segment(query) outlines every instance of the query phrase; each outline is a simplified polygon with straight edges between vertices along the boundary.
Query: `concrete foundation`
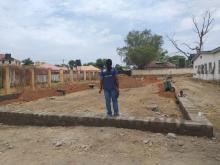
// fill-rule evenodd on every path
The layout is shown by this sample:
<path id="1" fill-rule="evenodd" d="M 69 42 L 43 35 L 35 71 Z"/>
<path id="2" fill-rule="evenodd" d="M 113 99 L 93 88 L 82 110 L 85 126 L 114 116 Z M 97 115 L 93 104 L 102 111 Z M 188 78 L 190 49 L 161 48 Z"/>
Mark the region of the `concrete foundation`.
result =
<path id="1" fill-rule="evenodd" d="M 194 104 L 187 99 L 187 96 L 180 97 L 179 94 L 180 89 L 178 89 L 173 83 L 172 85 L 175 89 L 175 95 L 181 111 L 185 119 L 201 124 L 210 128 L 210 132 L 212 129 L 212 136 L 213 134 L 213 126 L 211 122 L 204 116 Z"/>
<path id="2" fill-rule="evenodd" d="M 0 110 L 0 122 L 5 124 L 12 125 L 20 125 L 43 126 L 85 126 L 106 127 L 110 127 L 123 128 L 154 132 L 167 133 L 171 132 L 184 135 L 201 136 L 213 137 L 213 129 L 212 125 L 205 124 L 197 122 L 184 120 L 179 120 L 168 118 L 155 118 L 151 117 L 142 119 L 132 118 L 134 117 L 128 118 L 121 117 L 115 118 L 109 118 L 97 116 L 84 116 L 64 115 L 60 114 L 60 115 L 49 113 L 38 113 L 40 114 L 32 113 L 28 113 L 17 111 L 8 111 Z"/>

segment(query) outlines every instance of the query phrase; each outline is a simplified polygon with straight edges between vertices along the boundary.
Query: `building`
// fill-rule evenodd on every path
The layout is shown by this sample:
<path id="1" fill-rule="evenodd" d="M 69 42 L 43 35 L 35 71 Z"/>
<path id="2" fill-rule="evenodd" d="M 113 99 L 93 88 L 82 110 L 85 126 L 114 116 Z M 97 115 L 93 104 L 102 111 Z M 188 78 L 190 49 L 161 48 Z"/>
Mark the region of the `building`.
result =
<path id="1" fill-rule="evenodd" d="M 20 66 L 21 65 L 21 61 L 20 61 L 16 59 L 11 57 L 11 54 L 0 54 L 0 66 L 2 64 L 6 64 Z"/>
<path id="2" fill-rule="evenodd" d="M 166 68 L 167 69 L 172 68 L 176 68 L 176 65 L 169 62 L 161 62 L 154 60 L 153 60 L 145 66 L 145 69 L 162 69 Z"/>
<path id="3" fill-rule="evenodd" d="M 74 70 L 78 70 L 82 72 L 85 72 L 83 71 L 88 72 L 100 72 L 100 69 L 94 66 L 90 65 L 88 66 L 79 66 L 76 68 L 74 68 Z"/>
<path id="4" fill-rule="evenodd" d="M 38 82 L 45 82 L 46 84 L 47 76 L 47 72 L 46 72 L 49 68 L 51 71 L 51 78 L 52 82 L 59 82 L 60 80 L 60 71 L 63 70 L 64 78 L 65 79 L 70 79 L 71 69 L 66 67 L 61 67 L 43 62 L 36 62 L 35 65 L 38 69 L 42 69 L 44 70 L 39 70 L 39 73 L 37 78 Z M 95 67 L 91 65 L 87 66 L 81 66 L 75 67 L 72 69 L 73 79 L 77 80 L 84 80 L 97 79 L 99 76 L 100 69 Z M 41 73 L 43 74 L 40 74 Z"/>
<path id="5" fill-rule="evenodd" d="M 61 67 L 51 64 L 50 64 L 43 62 L 35 62 L 35 66 L 39 67 L 37 68 L 47 69 L 51 69 L 51 71 L 58 71 L 62 69 L 64 71 L 68 71 L 68 68 L 66 67 Z"/>
<path id="6" fill-rule="evenodd" d="M 220 80 L 220 47 L 219 47 L 209 51 L 202 51 L 200 55 L 195 56 L 192 60 L 193 60 L 193 77 L 196 78 L 206 80 Z"/>
<path id="7" fill-rule="evenodd" d="M 87 80 L 88 79 L 98 79 L 99 77 L 99 75 L 100 69 L 95 67 L 95 66 L 90 65 L 88 66 L 79 66 L 75 68 L 73 68 L 73 71 L 78 73 L 78 78 L 81 79 Z M 75 76 L 74 78 L 76 78 Z"/>
<path id="8" fill-rule="evenodd" d="M 64 75 L 69 74 L 68 69 L 69 68 L 63 67 L 59 67 L 55 65 L 46 63 L 44 62 L 35 62 L 35 66 L 39 69 L 43 69 L 41 70 L 40 70 L 38 74 L 36 80 L 37 78 L 37 82 L 42 83 L 46 83 L 47 81 L 48 72 L 46 71 L 50 69 L 51 71 L 51 81 L 54 82 L 59 82 L 60 80 L 60 70 L 63 70 L 64 74 Z"/>

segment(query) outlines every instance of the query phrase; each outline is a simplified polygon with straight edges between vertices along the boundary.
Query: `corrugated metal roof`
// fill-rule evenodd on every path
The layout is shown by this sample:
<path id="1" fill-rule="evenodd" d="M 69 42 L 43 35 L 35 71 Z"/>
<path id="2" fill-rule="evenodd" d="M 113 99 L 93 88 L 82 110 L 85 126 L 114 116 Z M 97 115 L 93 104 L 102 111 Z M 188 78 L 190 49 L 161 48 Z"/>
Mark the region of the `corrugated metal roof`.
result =
<path id="1" fill-rule="evenodd" d="M 38 65 L 38 67 L 46 69 L 50 69 L 56 71 L 57 71 L 61 69 L 66 70 L 68 70 L 68 68 L 64 67 L 59 67 L 51 64 L 45 63 L 41 63 L 43 64 Z M 86 71 L 100 71 L 100 69 L 95 67 L 91 65 L 87 66 L 78 66 L 77 69 L 75 67 L 73 70 L 77 71 L 75 70 Z"/>
<path id="2" fill-rule="evenodd" d="M 100 69 L 91 65 L 87 66 L 78 66 L 77 69 L 81 71 L 100 71 Z M 76 68 L 73 69 L 76 70 Z"/>
<path id="3" fill-rule="evenodd" d="M 220 47 L 218 47 L 212 50 L 206 51 L 201 51 L 201 54 L 214 54 L 218 52 L 220 52 Z"/>
<path id="4" fill-rule="evenodd" d="M 37 66 L 40 68 L 49 69 L 50 69 L 54 71 L 58 71 L 62 69 L 64 70 L 68 70 L 68 69 L 64 67 L 60 67 L 50 64 L 44 63 Z"/>
<path id="5" fill-rule="evenodd" d="M 191 60 L 194 61 L 201 55 L 205 55 L 214 54 L 218 52 L 220 52 L 220 47 L 218 47 L 212 50 L 206 51 L 201 51 L 200 55 L 196 54 L 198 55 L 195 55 L 193 59 Z"/>

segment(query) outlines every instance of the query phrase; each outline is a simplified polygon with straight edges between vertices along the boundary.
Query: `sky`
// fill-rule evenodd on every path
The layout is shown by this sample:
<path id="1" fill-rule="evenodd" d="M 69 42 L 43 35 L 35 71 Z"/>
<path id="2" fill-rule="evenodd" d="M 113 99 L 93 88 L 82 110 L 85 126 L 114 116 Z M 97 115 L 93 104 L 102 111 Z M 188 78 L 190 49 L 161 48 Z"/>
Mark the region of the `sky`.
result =
<path id="1" fill-rule="evenodd" d="M 215 20 L 213 26 L 205 41 L 204 50 L 209 50 L 220 46 L 220 0 L 128 0 L 0 0 L 0 53 L 11 53 L 13 57 L 21 60 L 29 57 L 35 61 L 44 61 L 48 63 L 55 64 L 67 63 L 70 59 L 81 59 L 82 63 L 94 61 L 98 58 L 111 58 L 114 64 L 118 63 L 121 64 L 122 60 L 115 50 L 125 45 L 124 40 L 129 31 L 134 30 L 138 30 L 151 29 L 152 33 L 164 36 L 164 43 L 163 48 L 167 50 L 170 55 L 175 54 L 176 50 L 168 40 L 166 36 L 171 36 L 180 42 L 185 42 L 194 45 L 196 40 L 194 29 L 193 31 L 192 16 L 195 16 L 198 20 L 206 10 L 211 10 Z"/>

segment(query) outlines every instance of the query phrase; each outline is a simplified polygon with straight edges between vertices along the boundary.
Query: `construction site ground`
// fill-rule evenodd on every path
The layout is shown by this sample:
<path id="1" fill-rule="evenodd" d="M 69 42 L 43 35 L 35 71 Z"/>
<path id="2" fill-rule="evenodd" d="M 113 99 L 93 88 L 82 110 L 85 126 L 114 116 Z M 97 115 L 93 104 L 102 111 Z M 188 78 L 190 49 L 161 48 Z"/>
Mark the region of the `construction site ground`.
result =
<path id="1" fill-rule="evenodd" d="M 201 113 L 207 117 L 211 122 L 213 124 L 216 136 L 220 137 L 220 85 L 212 82 L 207 82 L 199 80 L 194 79 L 191 77 L 184 76 L 186 77 L 176 77 L 173 79 L 175 83 L 174 84 L 180 89 L 184 91 L 184 93 L 189 100 L 199 109 Z"/>
<path id="2" fill-rule="evenodd" d="M 128 76 L 120 77 L 120 85 L 121 89 L 119 99 L 119 106 L 120 112 L 122 116 L 143 118 L 146 117 L 162 117 L 181 118 L 181 114 L 175 100 L 174 93 L 170 92 L 164 92 L 163 89 L 162 80 L 159 80 L 153 77 L 146 77 L 145 79 L 126 77 Z M 34 112 L 52 112 L 55 114 L 62 114 L 87 115 L 91 116 L 95 115 L 102 115 L 106 113 L 105 106 L 105 100 L 102 92 L 100 95 L 97 81 L 94 89 L 83 90 L 86 89 L 80 86 L 83 91 L 71 93 L 64 96 L 54 96 L 31 101 L 20 101 L 6 105 L 2 105 L 5 109 L 12 110 L 14 109 L 23 111 Z"/>
<path id="3" fill-rule="evenodd" d="M 22 127 L 0 126 L 0 164 L 9 165 L 74 165 L 157 165 L 218 165 L 220 162 L 220 142 L 216 140 L 186 136 L 178 136 L 175 138 L 158 133 L 153 133 L 134 130 L 102 127 L 104 128 L 88 127 Z"/>
<path id="4" fill-rule="evenodd" d="M 219 138 L 200 138 L 188 136 L 171 135 L 124 129 L 103 127 L 46 127 L 12 126 L 0 125 L 0 164 L 4 164 L 9 165 L 13 164 L 54 165 L 58 164 L 67 165 L 71 164 L 78 165 L 124 165 L 143 165 L 183 165 L 187 164 L 192 165 L 216 165 L 220 164 L 220 142 Z M 137 78 L 131 78 L 123 75 L 120 79 L 121 92 L 119 97 L 120 111 L 123 116 L 148 117 L 147 116 L 183 118 L 175 101 L 173 92 L 164 92 L 162 84 L 163 78 L 156 79 L 155 77 Z M 39 91 L 37 101 L 34 95 L 28 92 L 22 94 L 19 99 L 14 100 L 10 102 L 2 102 L 1 108 L 10 109 L 25 110 L 31 112 L 39 112 L 48 111 L 56 113 L 61 113 L 101 115 L 105 114 L 104 94 L 98 94 L 98 82 L 92 82 L 96 84 L 96 89 L 88 89 L 88 83 L 76 83 L 83 88 L 69 90 L 70 87 L 65 87 L 69 94 L 65 96 L 60 96 L 55 92 L 47 97 Z M 188 77 L 174 77 L 173 80 L 177 86 L 183 88 L 188 97 L 197 105 L 201 107 L 201 111 L 209 118 L 218 133 L 219 127 L 219 86 L 212 84 L 195 81 Z M 49 89 L 54 91 L 57 89 Z M 157 110 L 155 111 L 155 104 Z"/>

